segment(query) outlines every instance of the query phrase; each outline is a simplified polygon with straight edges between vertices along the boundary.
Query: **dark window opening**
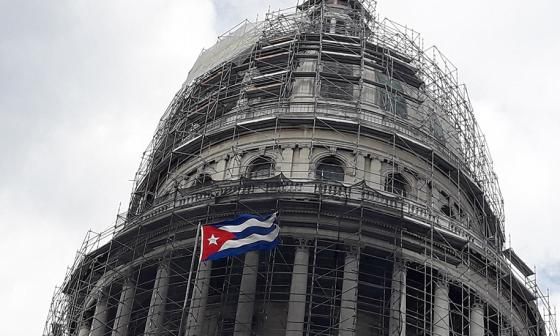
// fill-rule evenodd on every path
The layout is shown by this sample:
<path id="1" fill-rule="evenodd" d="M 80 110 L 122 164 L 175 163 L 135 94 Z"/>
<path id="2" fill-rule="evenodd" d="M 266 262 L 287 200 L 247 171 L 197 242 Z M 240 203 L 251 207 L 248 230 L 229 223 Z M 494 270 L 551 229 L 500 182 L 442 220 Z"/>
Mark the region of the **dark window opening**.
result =
<path id="1" fill-rule="evenodd" d="M 406 98 L 398 94 L 385 91 L 381 98 L 381 106 L 385 111 L 394 112 L 398 116 L 402 118 L 407 118 L 408 115 Z"/>
<path id="2" fill-rule="evenodd" d="M 430 128 L 433 135 L 437 140 L 443 143 L 446 143 L 445 132 L 434 110 L 433 109 L 429 112 L 431 113 L 429 117 L 430 124 Z"/>
<path id="3" fill-rule="evenodd" d="M 325 74 L 321 79 L 321 84 L 320 93 L 322 97 L 344 100 L 353 100 L 354 96 L 354 89 L 355 85 L 352 81 L 354 70 L 354 66 L 350 64 L 347 64 L 336 61 L 328 61 L 326 60 L 322 62 L 321 71 Z"/>
<path id="4" fill-rule="evenodd" d="M 331 181 L 344 182 L 344 168 L 340 160 L 330 157 L 332 158 L 326 158 L 321 160 L 317 166 L 316 171 L 316 177 L 322 180 Z"/>
<path id="5" fill-rule="evenodd" d="M 248 177 L 254 179 L 262 178 L 266 178 L 272 176 L 274 172 L 274 165 L 272 159 L 265 157 L 259 157 L 252 162 L 249 166 L 248 173 Z"/>
<path id="6" fill-rule="evenodd" d="M 393 113 L 397 116 L 403 118 L 407 118 L 408 114 L 407 105 L 407 100 L 403 94 L 404 90 L 402 83 L 398 80 L 394 79 L 390 79 L 389 77 L 383 76 L 380 79 L 380 83 L 384 85 L 385 89 L 380 91 L 380 106 L 385 110 Z"/>
<path id="7" fill-rule="evenodd" d="M 455 218 L 455 214 L 451 207 L 448 205 L 443 205 L 441 209 L 442 213 L 447 216 L 451 218 Z"/>
<path id="8" fill-rule="evenodd" d="M 145 207 L 151 207 L 154 203 L 155 197 L 154 193 L 150 192 L 149 191 L 146 195 L 145 202 Z"/>
<path id="9" fill-rule="evenodd" d="M 453 206 L 455 213 L 459 215 L 459 217 L 464 217 L 465 214 L 462 208 L 460 206 L 455 203 L 454 202 Z"/>
<path id="10" fill-rule="evenodd" d="M 194 186 L 199 187 L 208 185 L 209 184 L 212 182 L 212 179 L 209 174 L 200 174 L 194 181 L 193 187 Z"/>
<path id="11" fill-rule="evenodd" d="M 320 92 L 322 97 L 350 101 L 353 99 L 353 95 L 354 85 L 350 82 L 322 80 L 321 86 L 321 90 Z"/>
<path id="12" fill-rule="evenodd" d="M 353 76 L 354 70 L 354 65 L 350 64 L 343 63 L 339 61 L 335 61 L 323 60 L 322 63 L 322 70 L 324 73 L 335 74 L 342 76 Z"/>
<path id="13" fill-rule="evenodd" d="M 401 173 L 391 173 L 386 176 L 385 182 L 385 191 L 391 192 L 406 197 L 407 195 L 408 184 L 406 180 Z"/>
<path id="14" fill-rule="evenodd" d="M 462 210 L 460 210 L 456 203 L 452 201 L 450 196 L 444 191 L 440 191 L 440 193 L 443 198 L 442 202 L 444 203 L 440 210 L 445 215 L 451 218 L 455 219 L 458 217 L 455 215 L 463 213 L 462 212 Z"/>

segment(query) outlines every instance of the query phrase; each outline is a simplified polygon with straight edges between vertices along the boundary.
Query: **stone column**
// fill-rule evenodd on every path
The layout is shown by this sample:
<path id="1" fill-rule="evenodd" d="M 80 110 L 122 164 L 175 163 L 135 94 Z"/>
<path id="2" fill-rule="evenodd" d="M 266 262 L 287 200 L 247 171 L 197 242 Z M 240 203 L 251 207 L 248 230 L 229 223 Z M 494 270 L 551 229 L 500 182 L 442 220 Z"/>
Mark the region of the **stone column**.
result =
<path id="1" fill-rule="evenodd" d="M 303 334 L 306 300 L 306 296 L 308 277 L 309 255 L 309 249 L 304 240 L 302 240 L 296 249 L 292 274 L 286 328 L 286 336 L 302 336 Z"/>
<path id="2" fill-rule="evenodd" d="M 371 160 L 369 166 L 369 171 L 366 176 L 366 181 L 367 179 L 368 183 L 372 188 L 377 189 L 383 190 L 384 186 L 384 182 L 381 175 L 382 171 L 382 166 L 381 161 L 377 158 L 371 158 Z"/>
<path id="3" fill-rule="evenodd" d="M 294 150 L 293 160 L 294 160 L 292 167 L 293 167 L 292 174 L 292 178 L 301 179 L 305 179 L 309 178 L 309 171 L 310 167 L 309 162 L 310 148 L 306 147 L 300 147 L 296 150 Z"/>
<path id="4" fill-rule="evenodd" d="M 449 288 L 447 282 L 439 280 L 435 284 L 434 300 L 433 315 L 433 336 L 449 336 L 450 327 L 449 320 Z"/>
<path id="5" fill-rule="evenodd" d="M 128 326 L 133 306 L 134 298 L 136 289 L 134 280 L 130 277 L 128 277 L 123 284 L 115 318 L 113 326 L 112 336 L 127 336 L 128 330 Z"/>
<path id="6" fill-rule="evenodd" d="M 297 77 L 294 79 L 291 99 L 294 101 L 308 99 L 314 95 L 314 78 L 304 77 Z M 298 71 L 315 72 L 315 62 L 303 59 L 299 62 Z M 300 112 L 301 107 L 296 104 L 292 104 L 294 105 L 290 105 L 290 112 L 295 113 Z"/>
<path id="7" fill-rule="evenodd" d="M 228 163 L 229 167 L 228 169 L 230 174 L 229 178 L 227 175 L 229 174 L 226 174 L 226 179 L 230 178 L 235 179 L 236 179 L 240 177 L 241 170 L 240 172 L 241 166 L 241 155 L 237 154 L 230 158 L 230 159 Z"/>
<path id="8" fill-rule="evenodd" d="M 337 22 L 336 18 L 331 18 L 330 21 L 330 26 L 329 33 L 333 34 L 336 33 L 336 22 Z"/>
<path id="9" fill-rule="evenodd" d="M 99 291 L 94 314 L 92 321 L 91 328 L 90 336 L 104 336 L 107 328 L 108 308 L 108 297 L 106 291 L 103 289 Z"/>
<path id="10" fill-rule="evenodd" d="M 222 180 L 224 179 L 227 167 L 227 162 L 226 158 L 221 158 L 217 161 L 216 166 L 215 172 L 216 173 L 212 174 L 212 179 L 215 180 Z"/>
<path id="11" fill-rule="evenodd" d="M 149 310 L 146 322 L 144 334 L 145 336 L 158 335 L 163 323 L 163 319 L 165 311 L 165 306 L 167 299 L 167 295 L 169 282 L 170 268 L 170 260 L 167 259 L 162 261 L 158 267 L 151 298 Z"/>
<path id="12" fill-rule="evenodd" d="M 354 336 L 356 328 L 357 312 L 358 279 L 359 271 L 359 262 L 357 249 L 351 248 L 353 249 L 346 253 L 344 271 L 344 277 L 342 286 L 341 301 L 339 325 L 339 336 Z"/>
<path id="13" fill-rule="evenodd" d="M 470 313 L 469 330 L 469 336 L 484 336 L 485 332 L 484 331 L 484 306 L 480 303 L 477 302 L 472 305 Z"/>
<path id="14" fill-rule="evenodd" d="M 362 153 L 356 153 L 355 156 L 356 156 L 356 160 L 355 177 L 356 182 L 359 182 L 365 179 L 366 161 L 366 159 Z"/>
<path id="15" fill-rule="evenodd" d="M 252 322 L 254 309 L 256 284 L 258 269 L 259 251 L 252 251 L 245 254 L 245 258 L 242 278 L 241 281 L 240 290 L 237 308 L 234 332 L 234 336 L 251 336 Z"/>
<path id="16" fill-rule="evenodd" d="M 206 261 L 199 264 L 193 288 L 187 320 L 185 336 L 202 336 L 202 327 L 205 316 L 205 310 L 207 302 L 208 292 L 212 265 L 212 261 Z"/>
<path id="17" fill-rule="evenodd" d="M 283 148 L 282 151 L 282 162 L 280 163 L 280 167 L 281 171 L 286 177 L 290 178 L 292 174 L 293 151 L 293 150 L 294 149 L 287 147 L 289 148 Z"/>
<path id="18" fill-rule="evenodd" d="M 406 336 L 406 264 L 402 261 L 398 261 L 393 264 L 392 283 L 391 287 L 390 308 L 389 336 Z"/>

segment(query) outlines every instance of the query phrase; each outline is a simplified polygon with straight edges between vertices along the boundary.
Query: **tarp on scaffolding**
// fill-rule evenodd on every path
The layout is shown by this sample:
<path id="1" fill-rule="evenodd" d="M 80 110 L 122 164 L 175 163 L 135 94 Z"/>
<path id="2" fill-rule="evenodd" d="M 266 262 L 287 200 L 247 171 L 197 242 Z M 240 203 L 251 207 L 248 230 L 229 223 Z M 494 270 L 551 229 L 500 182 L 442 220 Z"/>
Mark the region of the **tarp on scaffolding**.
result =
<path id="1" fill-rule="evenodd" d="M 237 57 L 245 51 L 250 48 L 258 41 L 262 34 L 261 23 L 257 22 L 250 22 L 246 21 L 230 33 L 219 38 L 219 41 L 209 49 L 202 51 L 188 75 L 186 83 L 189 84 L 195 79 L 201 75 L 211 70 L 217 66 L 225 62 L 230 61 L 235 57 Z"/>

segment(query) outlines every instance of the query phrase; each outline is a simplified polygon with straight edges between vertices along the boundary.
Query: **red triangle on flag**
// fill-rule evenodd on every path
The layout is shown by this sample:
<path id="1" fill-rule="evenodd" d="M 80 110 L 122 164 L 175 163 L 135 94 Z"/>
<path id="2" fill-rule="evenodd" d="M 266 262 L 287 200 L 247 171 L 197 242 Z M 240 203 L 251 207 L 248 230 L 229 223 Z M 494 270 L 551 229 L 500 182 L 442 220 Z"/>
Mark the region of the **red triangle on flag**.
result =
<path id="1" fill-rule="evenodd" d="M 208 256 L 213 254 L 219 251 L 223 244 L 228 241 L 235 238 L 234 234 L 224 230 L 222 230 L 211 225 L 207 225 L 202 227 L 202 233 L 201 242 L 202 246 L 201 253 L 201 261 L 207 260 Z"/>

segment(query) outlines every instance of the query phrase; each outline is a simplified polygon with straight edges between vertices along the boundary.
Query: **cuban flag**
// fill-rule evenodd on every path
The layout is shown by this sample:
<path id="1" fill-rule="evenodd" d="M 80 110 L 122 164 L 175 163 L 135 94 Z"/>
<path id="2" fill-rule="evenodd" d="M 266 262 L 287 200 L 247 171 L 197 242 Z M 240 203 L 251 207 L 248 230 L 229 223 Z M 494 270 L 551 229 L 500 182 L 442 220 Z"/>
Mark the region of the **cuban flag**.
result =
<path id="1" fill-rule="evenodd" d="M 277 212 L 265 218 L 248 214 L 243 214 L 232 220 L 222 222 L 215 224 L 202 226 L 201 235 L 201 252 L 200 261 L 213 260 L 227 257 L 240 255 L 253 250 L 266 250 L 274 248 L 279 242 L 279 227 L 277 224 Z"/>

